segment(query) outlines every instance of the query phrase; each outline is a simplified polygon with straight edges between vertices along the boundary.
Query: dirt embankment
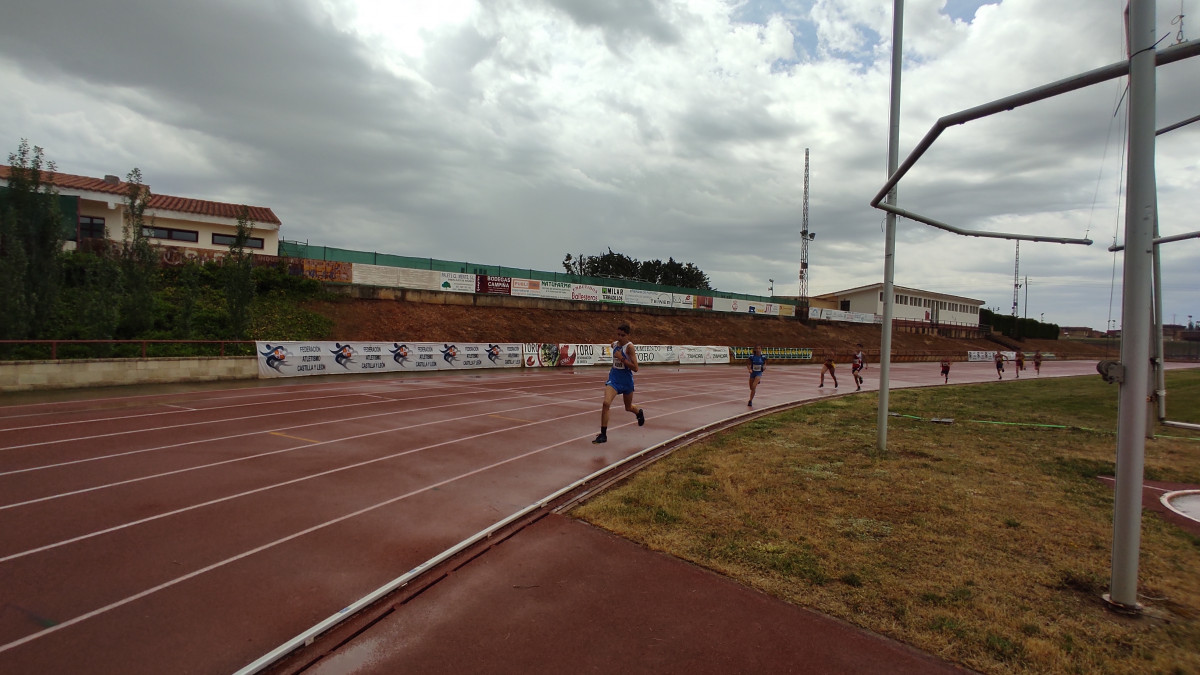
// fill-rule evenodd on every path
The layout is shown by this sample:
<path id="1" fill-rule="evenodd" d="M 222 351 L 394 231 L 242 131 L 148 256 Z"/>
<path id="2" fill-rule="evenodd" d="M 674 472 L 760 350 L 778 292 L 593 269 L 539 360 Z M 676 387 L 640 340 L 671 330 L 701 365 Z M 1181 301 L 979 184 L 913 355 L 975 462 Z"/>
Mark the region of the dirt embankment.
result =
<path id="1" fill-rule="evenodd" d="M 792 318 L 762 317 L 716 313 L 667 315 L 638 312 L 558 310 L 522 308 L 462 306 L 348 298 L 343 300 L 311 303 L 308 308 L 332 319 L 335 326 L 329 338 L 346 341 L 506 342 L 605 343 L 614 339 L 615 326 L 625 321 L 631 325 L 633 342 L 651 344 L 797 347 L 834 351 L 838 360 L 846 360 L 860 342 L 872 361 L 877 360 L 881 338 L 880 326 L 836 323 L 808 324 Z M 991 350 L 1004 348 L 986 339 L 970 340 L 894 331 L 892 341 L 893 354 L 910 358 L 934 358 L 946 353 L 961 354 L 968 350 Z M 1021 343 L 1027 351 L 1042 350 L 1063 358 L 1104 358 L 1104 348 L 1070 341 L 1026 340 Z"/>

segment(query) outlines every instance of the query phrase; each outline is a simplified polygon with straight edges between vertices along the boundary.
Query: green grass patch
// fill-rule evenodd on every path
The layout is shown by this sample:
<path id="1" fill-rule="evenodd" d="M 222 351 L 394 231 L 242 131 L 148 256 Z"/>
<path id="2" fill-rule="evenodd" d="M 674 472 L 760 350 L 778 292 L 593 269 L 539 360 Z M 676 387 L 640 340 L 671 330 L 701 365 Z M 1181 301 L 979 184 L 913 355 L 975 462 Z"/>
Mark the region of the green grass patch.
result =
<path id="1" fill-rule="evenodd" d="M 975 670 L 989 673 L 1200 672 L 1200 540 L 1149 511 L 1143 515 L 1139 585 L 1148 616 L 1133 621 L 1110 613 L 1101 599 L 1111 576 L 1112 485 L 1096 478 L 1115 473 L 1117 388 L 1090 377 L 935 387 L 891 392 L 890 408 L 910 417 L 890 417 L 887 452 L 876 450 L 877 394 L 863 394 L 820 402 L 762 418 L 681 449 L 572 511 L 574 515 L 631 539 L 707 567 L 773 595 L 890 636 Z M 1160 436 L 1145 443 L 1145 477 L 1200 485 L 1200 442 L 1159 427 Z M 1168 372 L 1169 409 L 1174 420 L 1200 409 L 1200 370 Z M 956 419 L 954 424 L 930 424 L 932 417 Z"/>

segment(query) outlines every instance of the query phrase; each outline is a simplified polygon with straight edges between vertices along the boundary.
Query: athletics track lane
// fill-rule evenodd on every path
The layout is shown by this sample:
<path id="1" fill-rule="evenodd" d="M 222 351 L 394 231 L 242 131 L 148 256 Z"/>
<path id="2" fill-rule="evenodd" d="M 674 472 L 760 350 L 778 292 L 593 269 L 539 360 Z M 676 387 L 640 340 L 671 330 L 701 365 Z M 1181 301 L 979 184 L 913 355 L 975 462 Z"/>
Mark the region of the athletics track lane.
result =
<path id="1" fill-rule="evenodd" d="M 743 367 L 646 367 L 637 377 L 637 401 L 647 409 L 648 425 L 639 429 L 627 412 L 613 409 L 609 444 L 593 447 L 604 369 L 499 371 L 276 384 L 4 406 L 0 411 L 0 569 L 5 597 L 0 616 L 0 672 L 231 672 L 388 581 L 473 534 L 583 476 L 642 449 L 714 421 L 745 413 L 746 377 Z M 817 389 L 818 366 L 772 366 L 755 402 L 761 408 L 836 393 Z M 893 365 L 893 387 L 913 386 L 937 380 L 935 363 Z M 951 381 L 994 380 L 992 364 L 956 364 Z M 1047 376 L 1094 373 L 1092 362 L 1057 362 L 1043 366 Z M 872 366 L 866 389 L 874 389 Z"/>

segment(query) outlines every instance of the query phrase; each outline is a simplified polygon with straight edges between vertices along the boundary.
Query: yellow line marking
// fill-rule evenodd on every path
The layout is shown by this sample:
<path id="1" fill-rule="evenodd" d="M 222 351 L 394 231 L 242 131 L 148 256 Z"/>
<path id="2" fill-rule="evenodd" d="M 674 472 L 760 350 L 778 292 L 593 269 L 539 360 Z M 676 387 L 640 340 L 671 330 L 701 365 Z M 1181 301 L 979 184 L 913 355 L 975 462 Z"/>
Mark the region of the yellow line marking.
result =
<path id="1" fill-rule="evenodd" d="M 277 432 L 268 432 L 272 435 L 303 441 L 311 443 L 319 443 L 319 441 L 300 437 L 293 436 Z"/>
<path id="2" fill-rule="evenodd" d="M 525 423 L 532 423 L 532 421 L 518 418 L 508 417 L 502 415 L 494 414 L 489 414 L 490 417 L 492 417 Z"/>

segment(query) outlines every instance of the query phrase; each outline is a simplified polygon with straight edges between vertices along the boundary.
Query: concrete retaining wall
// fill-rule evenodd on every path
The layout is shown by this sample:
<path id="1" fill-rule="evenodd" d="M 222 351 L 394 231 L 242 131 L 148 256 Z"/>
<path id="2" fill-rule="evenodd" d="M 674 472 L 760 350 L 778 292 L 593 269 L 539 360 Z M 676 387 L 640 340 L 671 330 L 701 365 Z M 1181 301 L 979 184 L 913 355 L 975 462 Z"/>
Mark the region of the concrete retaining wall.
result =
<path id="1" fill-rule="evenodd" d="M 194 357 L 139 359 L 91 359 L 0 362 L 0 392 L 160 383 L 191 382 L 237 379 L 252 379 L 258 377 L 257 359 L 253 356 L 239 357 Z"/>

